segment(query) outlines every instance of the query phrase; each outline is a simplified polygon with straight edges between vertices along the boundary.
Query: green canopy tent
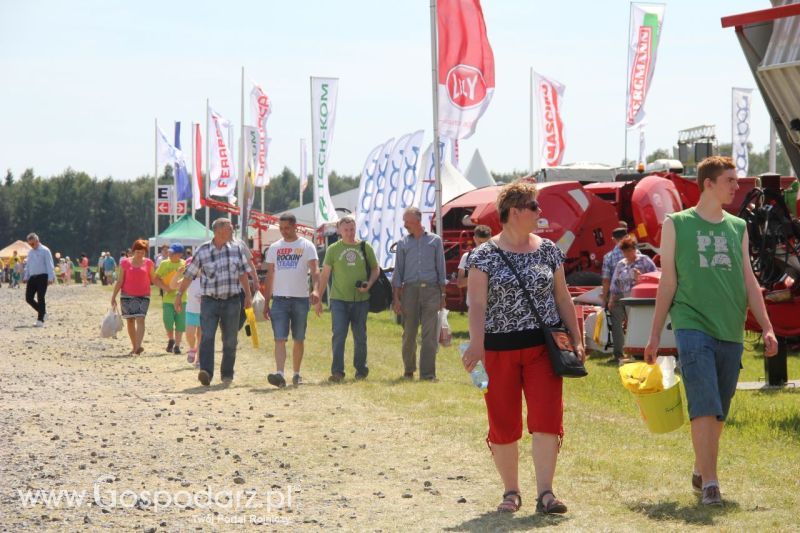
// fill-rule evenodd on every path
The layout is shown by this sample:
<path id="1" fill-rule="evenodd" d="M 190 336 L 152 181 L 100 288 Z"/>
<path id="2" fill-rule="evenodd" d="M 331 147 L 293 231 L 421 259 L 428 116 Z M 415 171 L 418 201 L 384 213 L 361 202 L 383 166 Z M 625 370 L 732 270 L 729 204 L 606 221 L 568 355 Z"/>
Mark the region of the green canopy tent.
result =
<path id="1" fill-rule="evenodd" d="M 199 222 L 190 214 L 185 214 L 168 227 L 155 238 L 150 238 L 150 245 L 158 247 L 164 244 L 180 243 L 186 246 L 195 247 L 211 239 L 213 236 L 212 232 Z"/>

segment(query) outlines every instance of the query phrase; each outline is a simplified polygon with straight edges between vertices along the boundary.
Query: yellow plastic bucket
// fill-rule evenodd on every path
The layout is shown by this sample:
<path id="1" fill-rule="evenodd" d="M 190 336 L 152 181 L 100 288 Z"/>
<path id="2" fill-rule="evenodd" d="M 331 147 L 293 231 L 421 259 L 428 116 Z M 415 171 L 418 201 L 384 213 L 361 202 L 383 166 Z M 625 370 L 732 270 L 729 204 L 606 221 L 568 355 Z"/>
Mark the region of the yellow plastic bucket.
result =
<path id="1" fill-rule="evenodd" d="M 685 422 L 680 386 L 680 377 L 676 376 L 676 383 L 670 388 L 657 393 L 639 394 L 634 393 L 642 416 L 650 432 L 659 434 L 673 431 L 679 429 Z"/>

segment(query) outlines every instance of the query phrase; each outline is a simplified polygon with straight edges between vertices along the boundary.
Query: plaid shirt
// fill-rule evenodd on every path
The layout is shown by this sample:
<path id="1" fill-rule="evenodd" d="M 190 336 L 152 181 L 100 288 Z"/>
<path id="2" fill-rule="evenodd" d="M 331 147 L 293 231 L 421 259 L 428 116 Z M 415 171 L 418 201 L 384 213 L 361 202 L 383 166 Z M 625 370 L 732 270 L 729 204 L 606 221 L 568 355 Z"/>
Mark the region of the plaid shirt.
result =
<path id="1" fill-rule="evenodd" d="M 612 250 L 604 255 L 602 267 L 602 280 L 611 280 L 613 276 L 614 270 L 619 261 L 623 259 L 625 256 L 617 243 Z"/>
<path id="2" fill-rule="evenodd" d="M 186 275 L 193 279 L 201 272 L 200 280 L 202 295 L 220 299 L 227 299 L 239 294 L 241 287 L 239 278 L 242 274 L 252 271 L 239 244 L 232 242 L 227 242 L 219 250 L 212 241 L 208 241 L 200 246 L 194 254 L 191 262 L 186 269 Z"/>

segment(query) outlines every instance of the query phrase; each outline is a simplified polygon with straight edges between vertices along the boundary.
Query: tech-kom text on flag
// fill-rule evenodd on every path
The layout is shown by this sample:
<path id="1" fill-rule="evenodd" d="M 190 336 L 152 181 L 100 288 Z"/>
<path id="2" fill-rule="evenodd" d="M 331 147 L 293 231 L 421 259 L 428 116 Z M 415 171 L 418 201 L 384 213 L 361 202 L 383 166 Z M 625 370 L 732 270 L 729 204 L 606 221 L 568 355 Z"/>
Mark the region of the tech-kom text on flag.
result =
<path id="1" fill-rule="evenodd" d="M 749 162 L 748 143 L 750 131 L 750 121 L 752 98 L 752 89 L 736 88 L 732 88 L 732 154 L 736 169 L 737 177 L 746 177 L 748 172 Z"/>
<path id="2" fill-rule="evenodd" d="M 312 178 L 315 219 L 316 228 L 325 223 L 336 222 L 338 218 L 330 196 L 328 180 L 328 168 L 334 131 L 336 104 L 338 88 L 338 78 L 330 78 L 311 77 L 312 152 Z"/>

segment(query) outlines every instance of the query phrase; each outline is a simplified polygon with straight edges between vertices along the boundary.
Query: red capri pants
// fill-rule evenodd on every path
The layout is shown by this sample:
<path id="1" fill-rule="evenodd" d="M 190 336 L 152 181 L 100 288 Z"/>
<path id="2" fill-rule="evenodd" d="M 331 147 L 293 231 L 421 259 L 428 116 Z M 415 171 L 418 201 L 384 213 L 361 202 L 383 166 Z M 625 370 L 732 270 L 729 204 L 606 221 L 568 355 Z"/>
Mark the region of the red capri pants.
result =
<path id="1" fill-rule="evenodd" d="M 486 350 L 485 355 L 485 365 L 489 380 L 488 392 L 484 396 L 487 407 L 489 426 L 488 442 L 499 444 L 507 444 L 515 442 L 522 437 L 522 395 L 523 391 L 527 409 L 527 426 L 529 433 L 548 433 L 563 437 L 563 423 L 562 378 L 554 374 L 545 345 L 517 350 L 495 351 Z"/>

